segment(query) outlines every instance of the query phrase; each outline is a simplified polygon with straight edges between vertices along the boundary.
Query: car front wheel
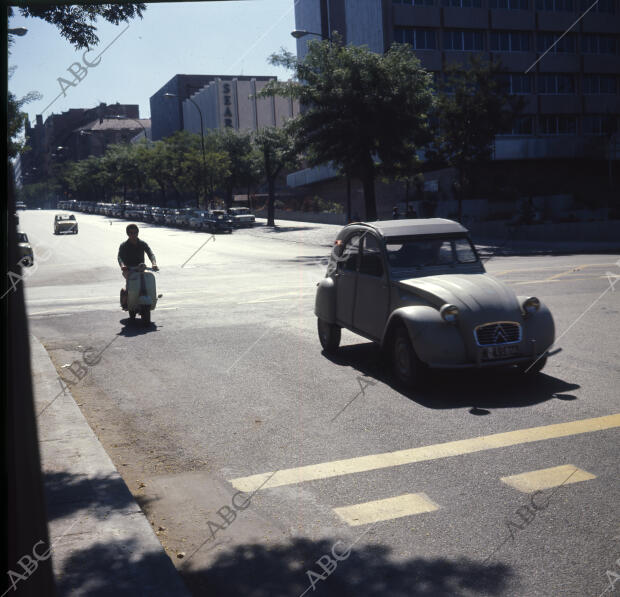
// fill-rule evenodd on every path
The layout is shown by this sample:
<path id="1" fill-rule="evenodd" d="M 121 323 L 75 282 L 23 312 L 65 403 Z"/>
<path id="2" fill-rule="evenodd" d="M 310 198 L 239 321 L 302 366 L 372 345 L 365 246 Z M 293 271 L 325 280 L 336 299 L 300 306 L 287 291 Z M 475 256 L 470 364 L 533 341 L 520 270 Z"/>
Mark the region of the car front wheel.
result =
<path id="1" fill-rule="evenodd" d="M 425 371 L 423 363 L 419 360 L 412 346 L 407 330 L 401 326 L 396 332 L 394 336 L 392 355 L 392 361 L 394 373 L 398 381 L 404 385 L 410 387 L 414 387 L 423 381 Z"/>
<path id="2" fill-rule="evenodd" d="M 317 320 L 318 335 L 321 345 L 327 353 L 333 353 L 338 349 L 341 338 L 341 327 L 334 324 L 331 324 L 319 318 Z"/>

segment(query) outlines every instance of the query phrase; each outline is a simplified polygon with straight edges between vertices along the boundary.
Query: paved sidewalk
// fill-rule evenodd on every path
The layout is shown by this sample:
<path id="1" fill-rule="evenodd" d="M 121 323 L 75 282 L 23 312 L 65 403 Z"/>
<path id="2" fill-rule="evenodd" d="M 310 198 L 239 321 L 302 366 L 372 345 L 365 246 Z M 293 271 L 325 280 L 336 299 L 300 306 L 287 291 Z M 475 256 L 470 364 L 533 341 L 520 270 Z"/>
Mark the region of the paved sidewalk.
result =
<path id="1" fill-rule="evenodd" d="M 189 597 L 189 593 L 150 525 L 84 417 L 68 389 L 63 393 L 60 379 L 46 351 L 36 337 L 30 335 L 31 361 L 45 491 L 50 540 L 53 547 L 52 558 L 58 596 L 119 597 Z"/>

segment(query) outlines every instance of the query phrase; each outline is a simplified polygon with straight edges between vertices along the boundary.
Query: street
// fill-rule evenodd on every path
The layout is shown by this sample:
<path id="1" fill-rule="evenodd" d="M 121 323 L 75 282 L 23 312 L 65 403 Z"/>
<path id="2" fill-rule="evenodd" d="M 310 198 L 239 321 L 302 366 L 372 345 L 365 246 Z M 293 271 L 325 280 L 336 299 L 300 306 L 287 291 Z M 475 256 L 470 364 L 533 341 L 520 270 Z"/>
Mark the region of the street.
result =
<path id="1" fill-rule="evenodd" d="M 555 319 L 558 354 L 552 356 L 543 372 L 528 381 L 508 372 L 434 372 L 426 389 L 409 393 L 397 388 L 377 346 L 345 330 L 337 357 L 322 355 L 313 312 L 315 285 L 323 275 L 337 226 L 280 221 L 277 231 L 262 226 L 218 235 L 140 224 L 140 235 L 157 255 L 159 299 L 151 328 L 130 321 L 118 304 L 123 281 L 115 258 L 127 221 L 77 213 L 79 235 L 53 236 L 53 211 L 19 211 L 20 225 L 34 246 L 36 268 L 25 280 L 29 330 L 42 342 L 89 423 L 144 512 L 193 595 L 299 596 L 312 594 L 342 596 L 413 596 L 598 597 L 611 585 L 606 571 L 620 572 L 619 462 L 620 298 L 618 255 L 495 256 L 485 264 L 487 271 L 513 286 L 520 296 L 536 295 L 548 305 Z M 547 469 L 542 486 L 539 476 L 514 477 Z"/>

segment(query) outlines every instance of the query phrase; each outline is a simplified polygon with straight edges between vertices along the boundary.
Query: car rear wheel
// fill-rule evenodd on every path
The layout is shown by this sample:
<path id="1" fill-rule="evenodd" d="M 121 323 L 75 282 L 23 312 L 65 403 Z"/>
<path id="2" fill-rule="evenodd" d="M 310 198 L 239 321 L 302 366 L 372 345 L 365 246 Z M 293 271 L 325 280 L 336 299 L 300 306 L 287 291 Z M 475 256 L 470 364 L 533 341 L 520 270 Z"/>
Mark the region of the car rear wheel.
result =
<path id="1" fill-rule="evenodd" d="M 333 353 L 338 349 L 341 338 L 341 329 L 339 325 L 329 323 L 318 317 L 317 322 L 318 334 L 321 345 L 327 353 Z"/>
<path id="2" fill-rule="evenodd" d="M 400 327 L 395 331 L 392 349 L 392 362 L 394 374 L 399 382 L 404 385 L 410 387 L 416 386 L 422 382 L 426 372 L 423 364 L 416 355 L 407 331 L 404 327 Z"/>
<path id="3" fill-rule="evenodd" d="M 547 362 L 547 358 L 548 357 L 544 356 L 530 363 L 522 364 L 518 365 L 519 371 L 524 375 L 530 376 L 539 373 L 545 366 Z"/>

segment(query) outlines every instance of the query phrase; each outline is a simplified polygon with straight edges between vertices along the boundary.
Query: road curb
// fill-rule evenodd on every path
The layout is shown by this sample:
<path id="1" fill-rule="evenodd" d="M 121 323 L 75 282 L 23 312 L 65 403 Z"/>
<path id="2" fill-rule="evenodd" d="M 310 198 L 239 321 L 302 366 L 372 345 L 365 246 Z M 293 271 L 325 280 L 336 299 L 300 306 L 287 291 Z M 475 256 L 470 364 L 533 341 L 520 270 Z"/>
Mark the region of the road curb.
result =
<path id="1" fill-rule="evenodd" d="M 58 597 L 92 596 L 103 597 L 112 596 L 189 597 L 188 591 L 145 516 L 75 402 L 68 386 L 62 382 L 44 347 L 35 336 L 30 335 L 31 364 L 50 541 L 52 545 L 52 559 Z"/>

